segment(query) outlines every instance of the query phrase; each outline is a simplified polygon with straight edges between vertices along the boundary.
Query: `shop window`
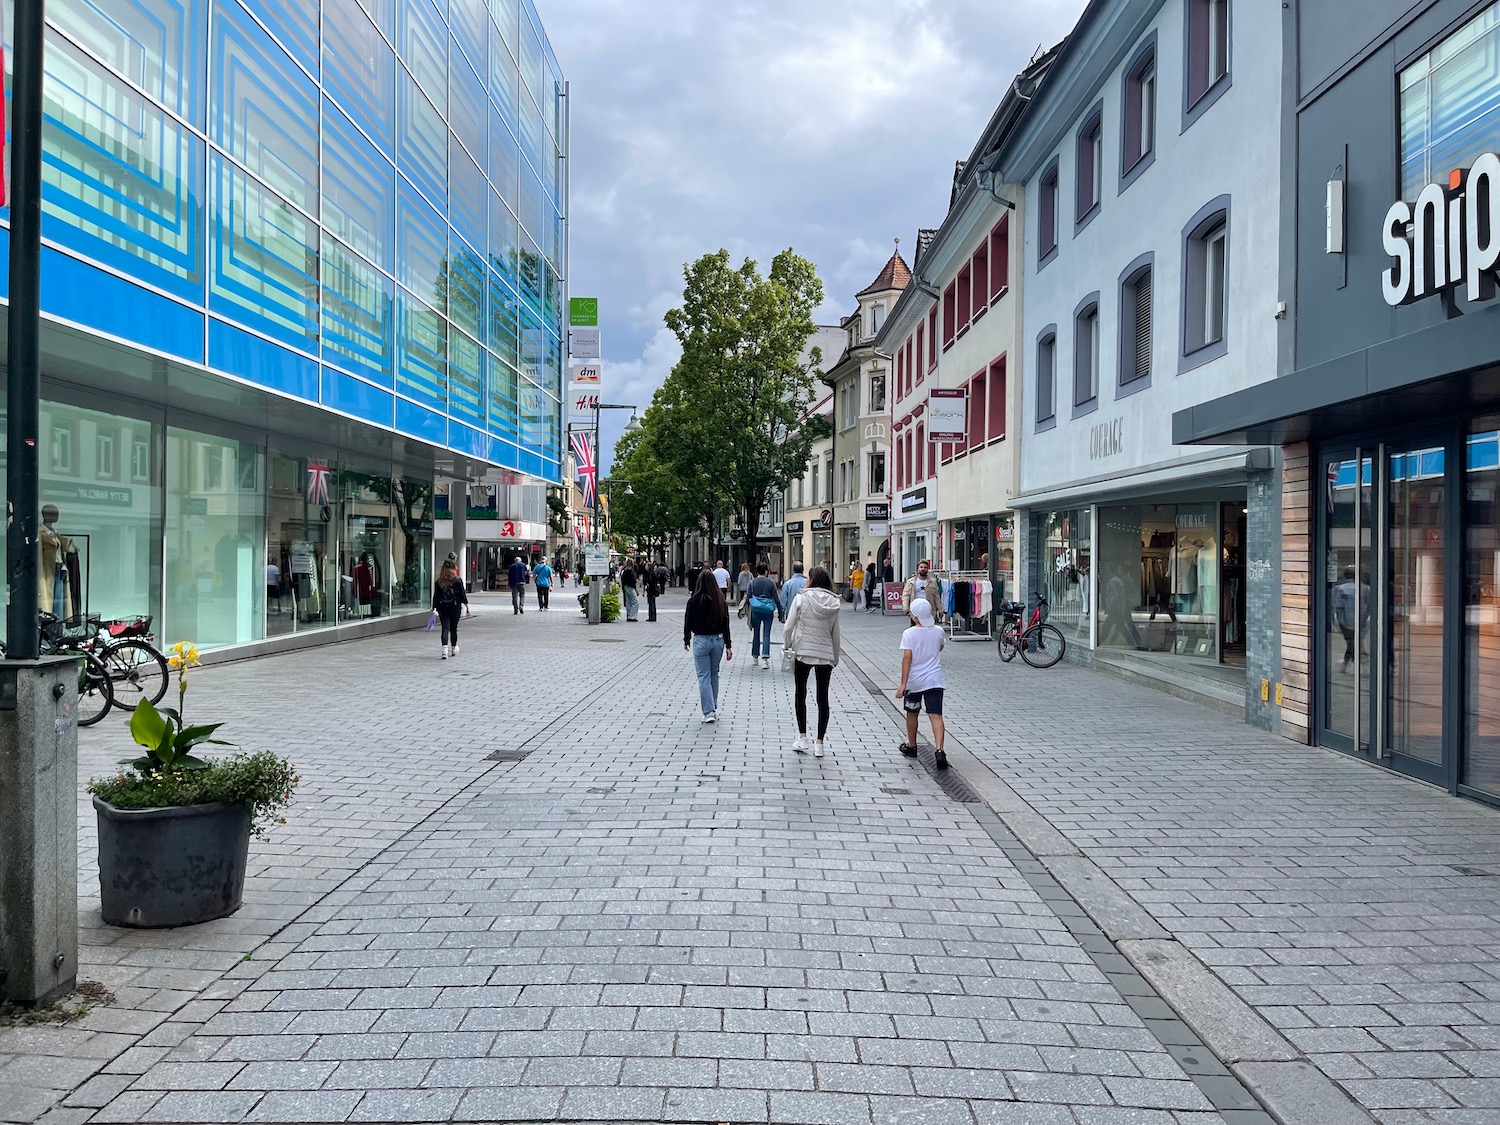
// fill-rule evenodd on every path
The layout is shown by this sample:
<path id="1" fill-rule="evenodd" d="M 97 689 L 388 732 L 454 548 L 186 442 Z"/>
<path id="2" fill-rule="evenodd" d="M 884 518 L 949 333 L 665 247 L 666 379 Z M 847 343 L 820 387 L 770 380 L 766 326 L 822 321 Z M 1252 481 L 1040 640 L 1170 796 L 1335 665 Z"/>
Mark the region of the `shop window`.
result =
<path id="1" fill-rule="evenodd" d="M 1217 661 L 1219 653 L 1219 507 L 1217 503 L 1182 505 L 1131 505 L 1100 509 L 1099 547 L 1100 583 L 1099 646 L 1171 654 Z"/>
<path id="2" fill-rule="evenodd" d="M 1096 408 L 1099 389 L 1100 337 L 1099 316 L 1099 298 L 1097 292 L 1085 300 L 1076 312 L 1074 322 L 1074 373 L 1073 394 L 1074 416 Z"/>
<path id="3" fill-rule="evenodd" d="M 1078 133 L 1076 141 L 1076 229 L 1081 229 L 1091 221 L 1101 204 L 1103 176 L 1103 138 L 1102 105 L 1093 110 Z"/>
<path id="4" fill-rule="evenodd" d="M 1219 97 L 1230 82 L 1230 64 L 1229 0 L 1187 0 L 1186 17 L 1186 78 L 1184 90 L 1185 127 L 1189 125 Z"/>
<path id="5" fill-rule="evenodd" d="M 1228 197 L 1220 197 L 1201 210 L 1184 230 L 1184 262 L 1182 356 L 1181 370 L 1186 370 L 1226 354 L 1229 247 L 1228 238 Z"/>
<path id="6" fill-rule="evenodd" d="M 1121 188 L 1127 186 L 1154 160 L 1156 125 L 1157 90 L 1156 42 L 1154 32 L 1148 42 L 1141 47 L 1126 72 L 1123 83 L 1123 99 L 1121 170 Z"/>
<path id="7" fill-rule="evenodd" d="M 882 495 L 886 492 L 886 453 L 875 453 L 868 456 L 868 494 L 877 496 Z"/>
<path id="8" fill-rule="evenodd" d="M 1037 343 L 1036 385 L 1037 407 L 1036 421 L 1040 429 L 1055 422 L 1056 330 L 1054 325 L 1044 330 Z"/>
<path id="9" fill-rule="evenodd" d="M 1400 100 L 1402 200 L 1415 200 L 1427 183 L 1446 181 L 1450 170 L 1468 167 L 1478 155 L 1500 148 L 1497 120 L 1500 115 L 1500 70 L 1495 61 L 1500 54 L 1500 3 L 1489 6 L 1403 70 L 1399 77 Z"/>
<path id="10" fill-rule="evenodd" d="M 1056 252 L 1058 241 L 1059 166 L 1056 158 L 1039 179 L 1038 212 L 1038 267 L 1046 263 Z"/>
<path id="11" fill-rule="evenodd" d="M 1039 535 L 1042 547 L 1038 580 L 1046 585 L 1050 607 L 1049 621 L 1063 631 L 1070 641 L 1089 647 L 1093 606 L 1091 587 L 1092 553 L 1092 515 L 1089 508 L 1040 513 Z"/>
<path id="12" fill-rule="evenodd" d="M 1118 386 L 1133 391 L 1149 386 L 1152 356 L 1153 256 L 1148 254 L 1127 267 L 1120 284 L 1120 325 Z"/>

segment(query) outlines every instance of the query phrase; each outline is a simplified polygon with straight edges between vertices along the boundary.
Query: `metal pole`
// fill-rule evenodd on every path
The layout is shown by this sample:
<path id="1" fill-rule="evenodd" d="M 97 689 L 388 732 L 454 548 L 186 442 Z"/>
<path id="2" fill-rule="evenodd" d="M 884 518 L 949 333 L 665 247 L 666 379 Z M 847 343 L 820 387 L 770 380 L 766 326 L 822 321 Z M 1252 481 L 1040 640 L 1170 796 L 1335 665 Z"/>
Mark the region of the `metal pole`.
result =
<path id="1" fill-rule="evenodd" d="M 602 484 L 601 475 L 600 423 L 601 403 L 596 395 L 594 415 L 594 482 L 592 543 L 596 546 L 601 542 L 600 531 L 601 493 Z M 587 607 L 587 619 L 590 624 L 599 624 L 602 618 L 602 594 L 605 577 L 600 575 L 589 576 Z"/>
<path id="2" fill-rule="evenodd" d="M 7 495 L 8 655 L 17 660 L 35 659 L 39 655 L 37 555 L 37 525 L 39 509 L 39 367 L 41 174 L 44 0 L 16 0 L 14 15 L 13 81 L 9 274 L 7 416 Z"/>

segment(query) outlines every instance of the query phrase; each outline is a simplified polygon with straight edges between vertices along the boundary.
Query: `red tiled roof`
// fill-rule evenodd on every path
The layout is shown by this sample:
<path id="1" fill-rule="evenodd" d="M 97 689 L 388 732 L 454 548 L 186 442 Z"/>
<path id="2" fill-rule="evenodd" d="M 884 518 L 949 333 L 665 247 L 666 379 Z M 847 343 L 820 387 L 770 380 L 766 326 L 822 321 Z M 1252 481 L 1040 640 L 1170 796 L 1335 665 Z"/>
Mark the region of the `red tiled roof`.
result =
<path id="1" fill-rule="evenodd" d="M 855 296 L 859 297 L 875 292 L 904 289 L 911 280 L 911 271 L 897 249 L 890 258 L 874 281 Z"/>

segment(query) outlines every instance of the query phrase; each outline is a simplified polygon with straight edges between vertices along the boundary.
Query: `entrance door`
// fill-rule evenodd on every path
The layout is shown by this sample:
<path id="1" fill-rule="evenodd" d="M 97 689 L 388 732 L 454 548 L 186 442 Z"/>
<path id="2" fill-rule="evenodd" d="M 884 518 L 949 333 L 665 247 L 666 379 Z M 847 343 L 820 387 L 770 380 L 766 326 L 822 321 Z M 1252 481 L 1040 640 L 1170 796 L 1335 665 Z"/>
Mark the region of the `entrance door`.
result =
<path id="1" fill-rule="evenodd" d="M 1321 741 L 1431 781 L 1442 782 L 1445 749 L 1443 640 L 1446 556 L 1446 451 L 1443 445 L 1414 444 L 1357 449 L 1322 461 L 1324 557 L 1321 639 Z"/>

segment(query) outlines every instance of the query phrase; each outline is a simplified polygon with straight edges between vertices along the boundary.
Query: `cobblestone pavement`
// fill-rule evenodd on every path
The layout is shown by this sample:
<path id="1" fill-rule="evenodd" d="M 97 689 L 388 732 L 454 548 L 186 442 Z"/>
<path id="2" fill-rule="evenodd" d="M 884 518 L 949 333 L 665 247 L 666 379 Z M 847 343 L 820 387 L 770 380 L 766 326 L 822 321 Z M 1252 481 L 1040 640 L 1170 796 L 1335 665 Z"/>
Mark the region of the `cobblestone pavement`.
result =
<path id="1" fill-rule="evenodd" d="M 565 608 L 518 617 L 482 598 L 457 661 L 438 662 L 433 637 L 417 632 L 207 669 L 196 675 L 188 707 L 221 718 L 241 745 L 290 752 L 306 777 L 289 825 L 254 845 L 246 906 L 236 917 L 178 931 L 124 932 L 98 924 L 92 812 L 80 801 L 85 978 L 104 982 L 118 997 L 70 1026 L 0 1030 L 0 1117 L 8 1121 L 517 1121 L 1243 1125 L 1282 1121 L 1500 1122 L 1495 910 L 1490 881 L 1454 868 L 1500 874 L 1500 816 L 1325 752 L 1301 749 L 1191 705 L 1087 671 L 1000 666 L 988 644 L 949 646 L 954 770 L 987 804 L 951 799 L 923 766 L 899 757 L 889 692 L 898 621 L 849 612 L 844 620 L 853 658 L 836 674 L 829 758 L 791 755 L 790 676 L 751 667 L 747 644 L 726 670 L 720 725 L 701 725 L 674 592 L 659 623 L 590 628 Z M 126 735 L 110 721 L 80 737 L 81 775 L 103 772 L 122 753 Z"/>

